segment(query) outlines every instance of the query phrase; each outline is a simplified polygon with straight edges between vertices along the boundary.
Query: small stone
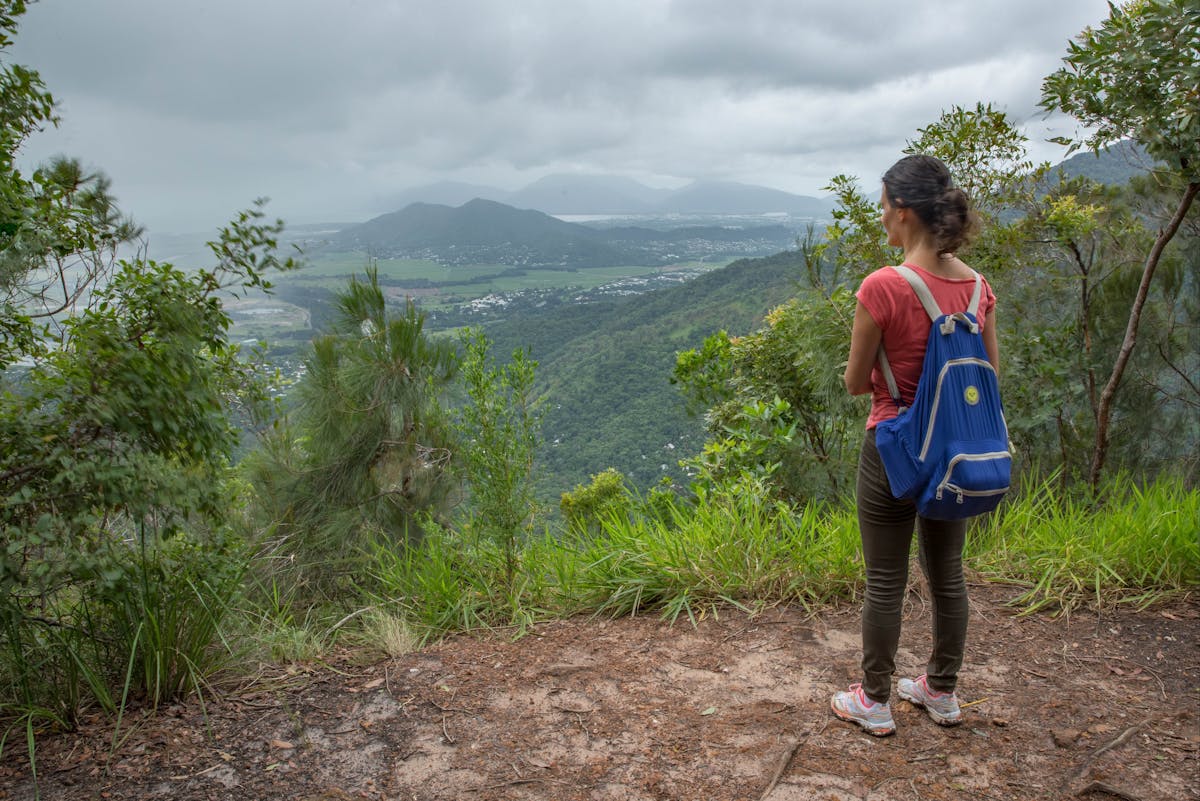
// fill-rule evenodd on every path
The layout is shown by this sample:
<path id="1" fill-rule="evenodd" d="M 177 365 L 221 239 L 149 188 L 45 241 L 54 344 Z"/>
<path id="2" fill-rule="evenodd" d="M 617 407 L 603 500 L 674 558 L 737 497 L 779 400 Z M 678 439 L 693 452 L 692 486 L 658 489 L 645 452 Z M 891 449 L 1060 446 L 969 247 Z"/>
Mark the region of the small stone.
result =
<path id="1" fill-rule="evenodd" d="M 991 723 L 993 726 L 1000 727 L 1006 727 L 1009 725 L 1009 721 L 1004 718 L 992 718 Z"/>
<path id="2" fill-rule="evenodd" d="M 1063 748 L 1073 745 L 1080 736 L 1080 731 L 1072 729 L 1061 729 L 1052 731 L 1052 738 L 1056 746 Z"/>

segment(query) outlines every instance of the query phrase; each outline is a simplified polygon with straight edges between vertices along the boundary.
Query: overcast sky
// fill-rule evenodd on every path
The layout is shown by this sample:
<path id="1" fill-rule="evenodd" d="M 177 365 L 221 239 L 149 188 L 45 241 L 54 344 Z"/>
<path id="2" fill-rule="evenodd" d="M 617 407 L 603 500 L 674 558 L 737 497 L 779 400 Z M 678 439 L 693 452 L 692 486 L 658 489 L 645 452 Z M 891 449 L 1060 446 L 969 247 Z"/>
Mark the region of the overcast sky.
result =
<path id="1" fill-rule="evenodd" d="M 294 222 L 355 221 L 389 211 L 386 199 L 405 189 L 444 179 L 515 189 L 551 173 L 607 173 L 674 188 L 695 179 L 733 180 L 816 196 L 835 173 L 853 173 L 872 186 L 918 130 L 951 106 L 993 102 L 1026 127 L 1035 157 L 1058 161 L 1063 150 L 1043 140 L 1075 130 L 1069 120 L 1046 117 L 1036 106 L 1042 78 L 1060 65 L 1069 39 L 1108 16 L 1103 0 L 500 0 L 40 0 L 26 14 L 9 59 L 38 70 L 59 103 L 61 126 L 32 137 L 22 152 L 26 166 L 61 152 L 108 172 L 122 207 L 155 232 L 210 231 L 260 195 L 273 198 L 268 211 Z"/>

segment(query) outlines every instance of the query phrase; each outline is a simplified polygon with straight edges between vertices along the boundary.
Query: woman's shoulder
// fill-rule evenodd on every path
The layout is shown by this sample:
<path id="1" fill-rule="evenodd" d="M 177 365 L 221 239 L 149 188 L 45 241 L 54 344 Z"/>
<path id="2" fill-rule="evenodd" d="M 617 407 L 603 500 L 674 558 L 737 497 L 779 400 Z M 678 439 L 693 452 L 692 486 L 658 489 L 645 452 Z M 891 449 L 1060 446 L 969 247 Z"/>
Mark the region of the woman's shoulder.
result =
<path id="1" fill-rule="evenodd" d="M 924 278 L 930 278 L 940 282 L 953 283 L 969 281 L 973 282 L 977 273 L 974 269 L 956 257 L 949 260 L 932 265 L 926 265 L 910 262 L 906 262 L 904 266 L 914 270 Z"/>
<path id="2" fill-rule="evenodd" d="M 893 285 L 897 282 L 901 283 L 905 283 L 903 276 L 892 266 L 885 265 L 874 270 L 865 277 L 862 282 L 863 287 L 871 286 L 874 287 Z"/>

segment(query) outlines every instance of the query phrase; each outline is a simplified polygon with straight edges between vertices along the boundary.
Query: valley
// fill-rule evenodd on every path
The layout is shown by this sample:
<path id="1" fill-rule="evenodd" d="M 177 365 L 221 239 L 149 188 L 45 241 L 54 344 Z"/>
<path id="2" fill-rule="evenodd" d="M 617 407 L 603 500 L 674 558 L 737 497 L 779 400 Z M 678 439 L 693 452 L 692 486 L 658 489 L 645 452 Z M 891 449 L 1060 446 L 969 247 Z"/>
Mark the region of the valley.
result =
<path id="1" fill-rule="evenodd" d="M 474 235 L 446 229 L 435 238 L 426 227 L 417 232 L 431 251 L 400 251 L 395 224 L 380 231 L 375 220 L 376 240 L 355 241 L 356 249 L 342 249 L 346 231 L 371 229 L 372 223 L 334 231 L 331 225 L 293 228 L 280 245 L 301 249 L 303 267 L 275 278 L 272 292 L 230 301 L 233 336 L 248 347 L 263 343 L 268 360 L 280 371 L 285 389 L 302 374 L 307 345 L 329 323 L 335 293 L 373 268 L 387 297 L 399 308 L 410 299 L 426 316 L 426 330 L 434 336 L 448 336 L 462 327 L 482 327 L 493 341 L 493 357 L 503 360 L 516 349 L 526 349 L 538 363 L 538 389 L 543 405 L 540 494 L 547 503 L 609 466 L 620 470 L 634 486 L 644 490 L 663 480 L 685 481 L 677 460 L 697 452 L 703 441 L 702 421 L 688 415 L 670 378 L 677 351 L 698 346 L 706 336 L 718 330 L 746 330 L 792 291 L 789 276 L 799 269 L 795 241 L 811 221 L 777 216 L 612 217 L 560 229 L 555 219 L 499 209 L 500 222 L 487 216 L 470 220 Z M 565 230 L 574 238 L 620 243 L 627 260 L 582 267 L 580 263 L 528 264 L 530 231 L 494 234 L 488 261 L 459 263 L 464 248 L 453 237 L 481 239 L 480 230 L 495 230 L 514 217 L 534 221 L 538 231 Z M 639 258 L 628 242 L 644 246 Z M 499 203 L 475 208 L 493 212 Z M 388 252 L 380 240 L 394 243 Z"/>

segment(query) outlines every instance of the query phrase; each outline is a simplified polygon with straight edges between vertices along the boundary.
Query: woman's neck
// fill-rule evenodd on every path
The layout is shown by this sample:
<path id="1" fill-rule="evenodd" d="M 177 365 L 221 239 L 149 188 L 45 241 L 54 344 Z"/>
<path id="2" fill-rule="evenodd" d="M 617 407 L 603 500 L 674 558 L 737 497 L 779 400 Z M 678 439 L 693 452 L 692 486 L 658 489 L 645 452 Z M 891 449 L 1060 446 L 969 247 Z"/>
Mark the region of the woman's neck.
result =
<path id="1" fill-rule="evenodd" d="M 932 243 L 927 240 L 923 240 L 910 246 L 904 247 L 904 259 L 906 263 L 913 264 L 935 274 L 940 272 L 945 268 L 947 260 L 938 254 L 937 249 Z"/>
<path id="2" fill-rule="evenodd" d="M 953 254 L 939 254 L 936 247 L 932 243 L 922 242 L 914 246 L 905 248 L 904 253 L 905 262 L 919 267 L 932 274 L 948 278 L 956 278 L 969 276 L 969 268 Z"/>

